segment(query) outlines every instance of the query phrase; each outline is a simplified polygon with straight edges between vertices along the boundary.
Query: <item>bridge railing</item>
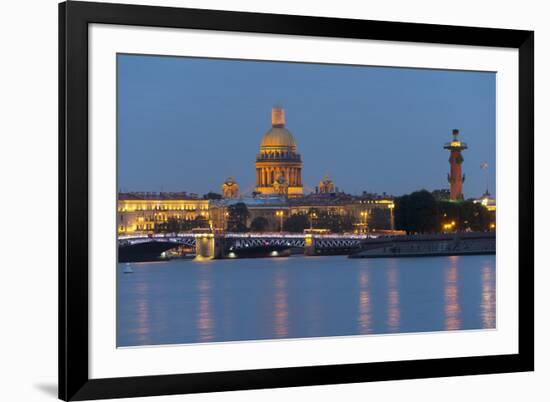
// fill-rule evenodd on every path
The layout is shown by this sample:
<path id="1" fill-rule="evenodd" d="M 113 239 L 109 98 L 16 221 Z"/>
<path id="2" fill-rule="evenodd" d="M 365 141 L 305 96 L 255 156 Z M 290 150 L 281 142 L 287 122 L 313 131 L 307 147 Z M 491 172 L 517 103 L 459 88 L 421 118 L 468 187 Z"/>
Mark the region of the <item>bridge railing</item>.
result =
<path id="1" fill-rule="evenodd" d="M 243 233 L 226 232 L 220 235 L 228 239 L 235 238 L 244 239 L 248 238 L 269 239 L 274 239 L 278 238 L 285 239 L 303 239 L 309 236 L 311 236 L 317 239 L 347 239 L 362 240 L 370 238 L 376 238 L 377 236 L 370 234 L 322 234 L 308 235 L 301 233 L 262 232 L 260 233 L 251 232 Z M 194 238 L 201 235 L 193 232 L 182 232 L 180 233 L 160 233 L 149 235 L 140 234 L 128 235 L 119 235 L 117 240 L 163 239 Z"/>

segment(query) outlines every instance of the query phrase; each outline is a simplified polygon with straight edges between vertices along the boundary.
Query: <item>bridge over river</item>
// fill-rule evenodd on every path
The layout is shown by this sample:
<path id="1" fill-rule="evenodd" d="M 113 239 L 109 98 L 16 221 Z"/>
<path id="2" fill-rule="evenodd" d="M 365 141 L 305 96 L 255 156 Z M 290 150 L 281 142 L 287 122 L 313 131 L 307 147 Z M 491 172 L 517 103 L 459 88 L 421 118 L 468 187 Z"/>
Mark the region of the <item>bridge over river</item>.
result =
<path id="1" fill-rule="evenodd" d="M 194 250 L 196 257 L 200 259 L 217 258 L 233 258 L 283 256 L 291 253 L 303 253 L 307 255 L 331 255 L 348 254 L 357 249 L 362 241 L 369 237 L 368 235 L 340 234 L 308 234 L 274 233 L 180 233 L 176 234 L 158 234 L 146 236 L 119 236 L 119 262 L 157 259 L 169 250 L 183 247 Z"/>

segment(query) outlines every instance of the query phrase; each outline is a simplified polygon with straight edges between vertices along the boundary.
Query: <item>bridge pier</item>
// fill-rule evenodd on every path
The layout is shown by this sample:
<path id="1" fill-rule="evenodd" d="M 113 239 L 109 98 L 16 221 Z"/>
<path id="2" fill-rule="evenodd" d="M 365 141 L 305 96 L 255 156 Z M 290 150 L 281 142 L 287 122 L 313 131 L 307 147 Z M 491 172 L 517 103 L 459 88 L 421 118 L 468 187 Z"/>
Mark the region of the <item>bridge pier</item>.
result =
<path id="1" fill-rule="evenodd" d="M 317 255 L 316 254 L 316 239 L 314 235 L 310 234 L 306 234 L 304 241 L 305 239 L 304 246 L 305 244 L 304 251 L 304 255 L 309 256 Z"/>
<path id="2" fill-rule="evenodd" d="M 223 257 L 224 245 L 224 238 L 220 236 L 216 236 L 210 232 L 205 234 L 197 234 L 195 237 L 195 249 L 196 255 L 195 259 L 200 260 L 218 259 Z"/>

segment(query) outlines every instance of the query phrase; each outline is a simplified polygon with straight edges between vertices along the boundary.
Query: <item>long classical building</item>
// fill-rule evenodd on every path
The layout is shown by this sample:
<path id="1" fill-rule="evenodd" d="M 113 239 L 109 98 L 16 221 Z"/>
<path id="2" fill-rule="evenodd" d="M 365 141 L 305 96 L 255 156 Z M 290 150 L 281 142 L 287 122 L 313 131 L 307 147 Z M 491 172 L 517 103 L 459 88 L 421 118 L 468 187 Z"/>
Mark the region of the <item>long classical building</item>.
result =
<path id="1" fill-rule="evenodd" d="M 188 229 L 205 225 L 217 230 L 227 230 L 227 216 L 229 207 L 238 203 L 246 204 L 249 214 L 246 224 L 250 226 L 256 218 L 262 217 L 268 222 L 267 231 L 280 231 L 281 222 L 293 215 L 306 215 L 309 219 L 315 219 L 316 214 L 347 217 L 355 222 L 353 232 L 389 230 L 393 229 L 393 200 L 389 197 L 383 197 L 370 195 L 362 196 L 355 196 L 342 193 L 314 193 L 301 197 L 289 198 L 278 195 L 230 198 L 215 200 L 208 200 L 190 196 L 184 192 L 171 193 L 167 192 L 156 193 L 133 192 L 119 194 L 117 216 L 117 230 L 119 235 L 150 234 L 163 230 L 168 221 L 172 220 L 184 223 Z M 313 220 L 312 228 L 323 229 Z"/>
<path id="2" fill-rule="evenodd" d="M 196 221 L 199 217 L 209 221 L 211 208 L 209 200 L 200 199 L 195 195 L 190 195 L 184 192 L 161 192 L 159 193 L 147 192 L 118 193 L 117 222 L 117 230 L 119 234 L 152 233 L 159 228 L 160 225 L 166 223 L 170 219 L 192 222 Z"/>
<path id="3" fill-rule="evenodd" d="M 350 232 L 361 233 L 368 231 L 386 231 L 394 229 L 393 209 L 394 205 L 392 198 L 371 195 L 359 196 L 332 192 L 334 193 L 312 193 L 302 197 L 286 198 L 274 195 L 270 196 L 243 197 L 239 199 L 227 199 L 217 204 L 212 206 L 214 210 L 222 205 L 225 211 L 231 204 L 244 203 L 247 207 L 249 214 L 246 225 L 250 227 L 253 221 L 258 218 L 264 218 L 268 223 L 267 231 L 280 231 L 281 223 L 293 215 L 303 215 L 307 218 L 311 228 L 321 230 L 325 228 L 317 222 L 321 216 L 346 217 L 355 223 Z M 211 216 L 222 220 L 215 221 L 215 227 L 226 228 L 225 214 L 213 212 Z"/>

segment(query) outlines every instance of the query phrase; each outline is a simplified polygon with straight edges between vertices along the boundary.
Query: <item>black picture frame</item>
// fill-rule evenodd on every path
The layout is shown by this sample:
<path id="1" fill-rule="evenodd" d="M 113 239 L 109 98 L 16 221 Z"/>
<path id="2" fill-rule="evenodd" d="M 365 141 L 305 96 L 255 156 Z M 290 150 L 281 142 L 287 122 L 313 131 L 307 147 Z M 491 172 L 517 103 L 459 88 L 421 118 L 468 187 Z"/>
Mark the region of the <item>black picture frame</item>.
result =
<path id="1" fill-rule="evenodd" d="M 530 31 L 407 23 L 282 15 L 70 1 L 59 5 L 59 398 L 65 400 L 81 400 L 160 395 L 374 381 L 528 371 L 534 370 L 534 32 Z M 252 370 L 98 379 L 89 379 L 88 318 L 88 176 L 88 27 L 91 23 L 295 35 L 515 48 L 519 50 L 519 261 L 519 354 L 468 357 Z"/>

